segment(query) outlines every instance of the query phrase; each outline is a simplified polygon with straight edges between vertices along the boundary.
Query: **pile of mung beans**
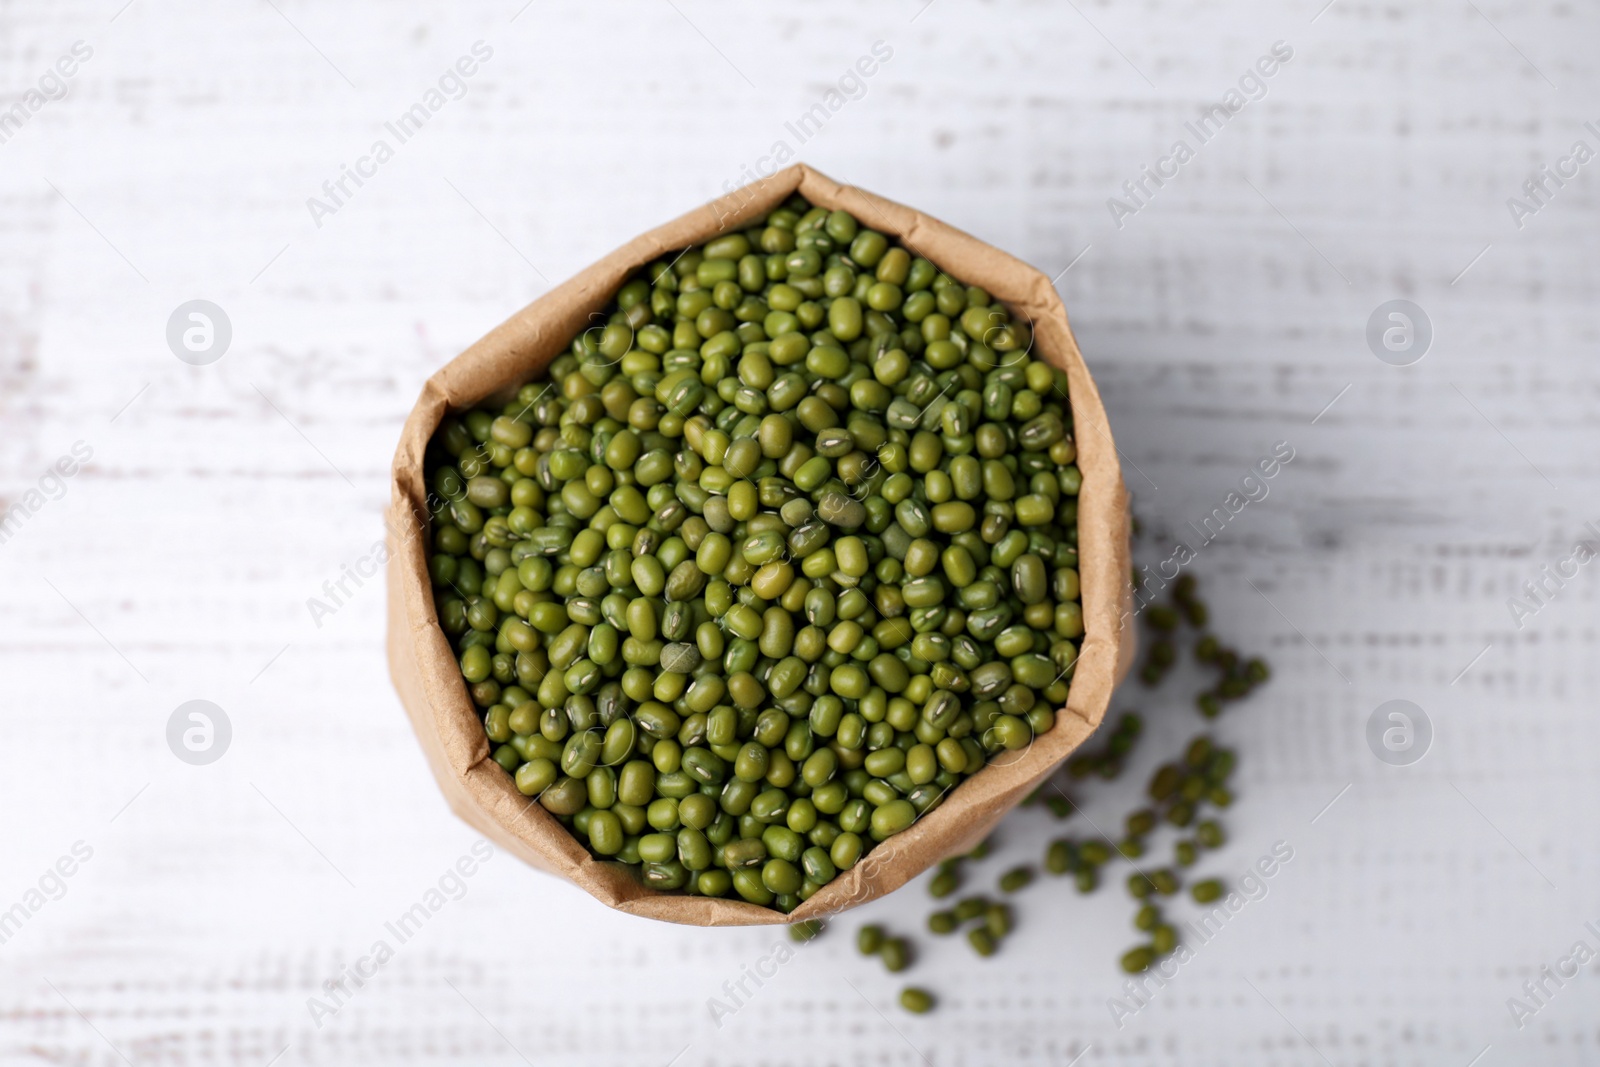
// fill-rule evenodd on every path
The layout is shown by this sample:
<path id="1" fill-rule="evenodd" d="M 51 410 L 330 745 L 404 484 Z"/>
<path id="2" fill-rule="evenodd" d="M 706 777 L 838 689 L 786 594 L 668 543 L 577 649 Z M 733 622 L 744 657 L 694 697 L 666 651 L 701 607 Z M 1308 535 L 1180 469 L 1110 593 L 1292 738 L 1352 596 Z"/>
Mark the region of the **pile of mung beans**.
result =
<path id="1" fill-rule="evenodd" d="M 434 599 L 498 764 L 598 857 L 629 865 L 654 889 L 742 899 L 788 913 L 1003 752 L 1025 749 L 1064 703 L 1083 632 L 1077 553 L 1078 472 L 1065 374 L 1032 355 L 1032 331 L 981 289 L 964 285 L 889 236 L 796 197 L 754 224 L 645 267 L 547 369 L 506 403 L 446 418 L 428 451 Z"/>

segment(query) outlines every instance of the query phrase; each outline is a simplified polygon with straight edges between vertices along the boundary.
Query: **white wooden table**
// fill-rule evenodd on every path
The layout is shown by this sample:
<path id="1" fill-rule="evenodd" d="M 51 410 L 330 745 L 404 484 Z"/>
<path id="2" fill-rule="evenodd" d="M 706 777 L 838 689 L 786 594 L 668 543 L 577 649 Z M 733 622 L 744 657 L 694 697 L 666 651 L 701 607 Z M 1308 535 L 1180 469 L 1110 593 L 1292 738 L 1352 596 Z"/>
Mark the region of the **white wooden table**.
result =
<path id="1" fill-rule="evenodd" d="M 1600 1062 L 1600 987 L 1593 962 L 1552 983 L 1520 1031 L 1506 1002 L 1600 934 L 1596 774 L 1596 572 L 1587 566 L 1519 628 L 1506 602 L 1600 523 L 1596 164 L 1569 159 L 1575 140 L 1600 151 L 1593 5 L 1455 0 L 1423 5 L 1112 2 L 817 4 L 773 10 L 686 0 L 599 6 L 516 0 L 443 5 L 68 0 L 0 10 L 0 150 L 0 498 L 23 509 L 0 548 L 4 739 L 0 760 L 0 1062 L 15 1063 L 1055 1064 L 1571 1064 Z M 1297 457 L 1194 563 L 1224 633 L 1273 661 L 1275 681 L 1217 727 L 1242 756 L 1229 845 L 1207 868 L 1234 877 L 1282 841 L 1294 858 L 1143 1010 L 1114 1023 L 1130 906 L 1115 885 L 1086 900 L 1053 882 L 1020 898 L 1021 932 L 991 961 L 930 937 L 908 979 L 938 992 L 939 1011 L 914 1019 L 893 1006 L 901 981 L 853 954 L 854 915 L 788 963 L 719 1029 L 707 1001 L 769 953 L 776 931 L 676 929 L 611 913 L 565 885 L 493 856 L 402 945 L 386 929 L 471 851 L 474 836 L 445 810 L 386 680 L 381 585 L 370 580 L 318 626 L 306 602 L 372 550 L 396 431 L 426 375 L 511 311 L 639 231 L 716 195 L 779 142 L 825 171 L 946 218 L 1055 275 L 1111 411 L 1153 561 L 1280 440 Z M 1129 687 L 1151 726 L 1125 782 L 1082 793 L 1088 819 L 1118 820 L 1151 768 L 1197 728 L 1180 690 L 1159 701 Z M 1415 701 L 1432 721 L 1432 751 L 1412 766 L 1385 766 L 1364 739 L 1368 715 L 1391 698 Z M 1435 337 L 1420 363 L 1388 366 L 1364 340 L 1373 309 L 1400 297 L 1424 308 Z M 168 717 L 195 698 L 224 708 L 233 736 L 222 760 L 190 767 L 168 750 Z M 220 361 L 191 367 L 168 349 L 168 316 L 194 298 L 222 307 L 233 335 Z M 983 879 L 1043 851 L 1049 817 L 1017 813 Z M 1293 52 L 1206 132 L 1188 130 L 1278 43 Z M 860 914 L 905 929 L 928 911 L 920 882 Z M 1506 205 L 1541 164 L 1575 174 L 1517 214 Z M 355 966 L 373 973 L 329 1013 L 308 1002 Z M 892 54 L 835 101 L 825 95 L 880 41 Z M 48 474 L 75 447 L 93 453 L 71 479 Z M 1146 164 L 1172 176 L 1126 200 Z M 361 961 L 381 939 L 395 951 L 375 972 Z M 788 127 L 822 101 L 804 145 Z"/>

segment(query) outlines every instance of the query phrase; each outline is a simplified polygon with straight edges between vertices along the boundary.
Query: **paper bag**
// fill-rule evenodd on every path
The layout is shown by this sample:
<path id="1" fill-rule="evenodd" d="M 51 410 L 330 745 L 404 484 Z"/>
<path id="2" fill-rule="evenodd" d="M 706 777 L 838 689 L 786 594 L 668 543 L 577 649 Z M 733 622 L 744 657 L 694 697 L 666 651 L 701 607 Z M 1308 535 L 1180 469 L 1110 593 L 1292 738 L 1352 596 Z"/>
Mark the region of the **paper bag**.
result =
<path id="1" fill-rule="evenodd" d="M 1034 268 L 923 213 L 832 180 L 798 164 L 643 234 L 521 310 L 430 377 L 403 428 L 392 469 L 392 501 L 387 513 L 388 655 L 393 682 L 442 790 L 454 811 L 488 839 L 533 866 L 565 878 L 613 908 L 662 920 L 704 926 L 775 924 L 829 915 L 887 894 L 944 857 L 969 850 L 1094 731 L 1132 657 L 1129 522 L 1126 493 L 1103 405 L 1070 330 L 1064 308 L 1049 279 Z M 741 901 L 649 889 L 623 864 L 597 859 L 540 805 L 518 792 L 510 776 L 490 758 L 491 748 L 449 642 L 439 624 L 427 564 L 429 549 L 425 448 L 444 417 L 493 397 L 502 401 L 556 358 L 637 269 L 769 213 L 796 191 L 814 205 L 849 211 L 862 225 L 887 233 L 964 284 L 981 286 L 1034 328 L 1034 354 L 1067 372 L 1082 485 L 1078 510 L 1081 595 L 1085 632 L 1065 708 L 1058 711 L 1054 726 L 1021 752 L 1002 753 L 908 829 L 880 844 L 789 915 Z"/>

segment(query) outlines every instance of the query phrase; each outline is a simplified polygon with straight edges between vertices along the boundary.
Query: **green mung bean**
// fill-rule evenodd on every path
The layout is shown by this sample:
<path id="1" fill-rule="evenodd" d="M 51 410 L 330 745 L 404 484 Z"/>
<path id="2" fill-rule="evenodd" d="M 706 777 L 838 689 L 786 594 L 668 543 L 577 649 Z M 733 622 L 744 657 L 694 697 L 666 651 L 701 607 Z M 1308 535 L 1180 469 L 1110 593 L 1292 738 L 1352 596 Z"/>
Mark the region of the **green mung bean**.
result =
<path id="1" fill-rule="evenodd" d="M 985 914 L 990 902 L 986 898 L 976 896 L 965 898 L 958 902 L 952 912 L 958 922 L 966 922 Z"/>
<path id="2" fill-rule="evenodd" d="M 1125 820 L 1126 833 L 1130 836 L 1141 836 L 1147 834 L 1153 830 L 1157 823 L 1156 813 L 1148 809 L 1140 809 L 1128 815 Z"/>
<path id="3" fill-rule="evenodd" d="M 1152 948 L 1145 946 L 1140 946 L 1126 952 L 1120 959 L 1120 965 L 1124 971 L 1131 974 L 1143 972 L 1149 968 L 1155 959 L 1155 954 Z"/>
<path id="4" fill-rule="evenodd" d="M 1103 841 L 1096 840 L 1087 842 L 1078 847 L 1079 854 L 1083 861 L 1092 866 L 1099 866 L 1109 861 L 1112 855 L 1112 849 Z"/>
<path id="5" fill-rule="evenodd" d="M 998 885 L 1003 892 L 1010 893 L 1017 892 L 1029 885 L 1035 876 L 1032 869 L 1026 866 L 1019 866 L 1008 871 L 1000 877 Z"/>
<path id="6" fill-rule="evenodd" d="M 1177 628 L 1179 620 L 1179 615 L 1176 609 L 1163 605 L 1153 605 L 1146 610 L 1145 617 L 1150 626 L 1160 632 L 1169 632 Z"/>
<path id="7" fill-rule="evenodd" d="M 1044 862 L 1046 870 L 1053 874 L 1060 875 L 1068 873 L 1076 869 L 1080 861 L 1070 842 L 1062 839 L 1051 842 L 1047 850 Z"/>

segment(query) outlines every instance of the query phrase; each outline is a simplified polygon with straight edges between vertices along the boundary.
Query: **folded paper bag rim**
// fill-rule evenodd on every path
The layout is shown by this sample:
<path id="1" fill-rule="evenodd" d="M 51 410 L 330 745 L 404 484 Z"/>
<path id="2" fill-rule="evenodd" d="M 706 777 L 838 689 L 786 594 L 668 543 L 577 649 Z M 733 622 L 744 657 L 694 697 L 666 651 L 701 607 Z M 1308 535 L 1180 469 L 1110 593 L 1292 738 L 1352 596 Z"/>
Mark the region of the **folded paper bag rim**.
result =
<path id="1" fill-rule="evenodd" d="M 1131 665 L 1133 655 L 1128 500 L 1104 408 L 1051 281 L 1033 267 L 919 211 L 833 180 L 804 164 L 797 164 L 642 234 L 520 310 L 429 378 L 403 427 L 393 464 L 387 524 L 388 652 L 391 678 L 431 768 L 453 811 L 491 841 L 536 868 L 564 877 L 610 907 L 649 918 L 700 926 L 776 924 L 826 916 L 883 896 L 946 856 L 969 850 L 1095 730 L 1104 716 L 1112 690 Z M 890 235 L 961 282 L 982 287 L 1034 327 L 1034 354 L 1067 373 L 1082 485 L 1079 498 L 1080 591 L 1086 630 L 1066 703 L 1052 727 L 1021 752 L 1002 753 L 909 828 L 878 845 L 789 915 L 739 900 L 656 891 L 645 886 L 622 864 L 597 859 L 542 806 L 516 791 L 511 777 L 495 761 L 448 640 L 439 626 L 427 564 L 427 492 L 423 466 L 427 444 L 445 416 L 491 399 L 502 403 L 558 356 L 636 270 L 661 257 L 732 230 L 775 208 L 796 191 L 815 205 L 851 212 L 862 225 Z"/>

